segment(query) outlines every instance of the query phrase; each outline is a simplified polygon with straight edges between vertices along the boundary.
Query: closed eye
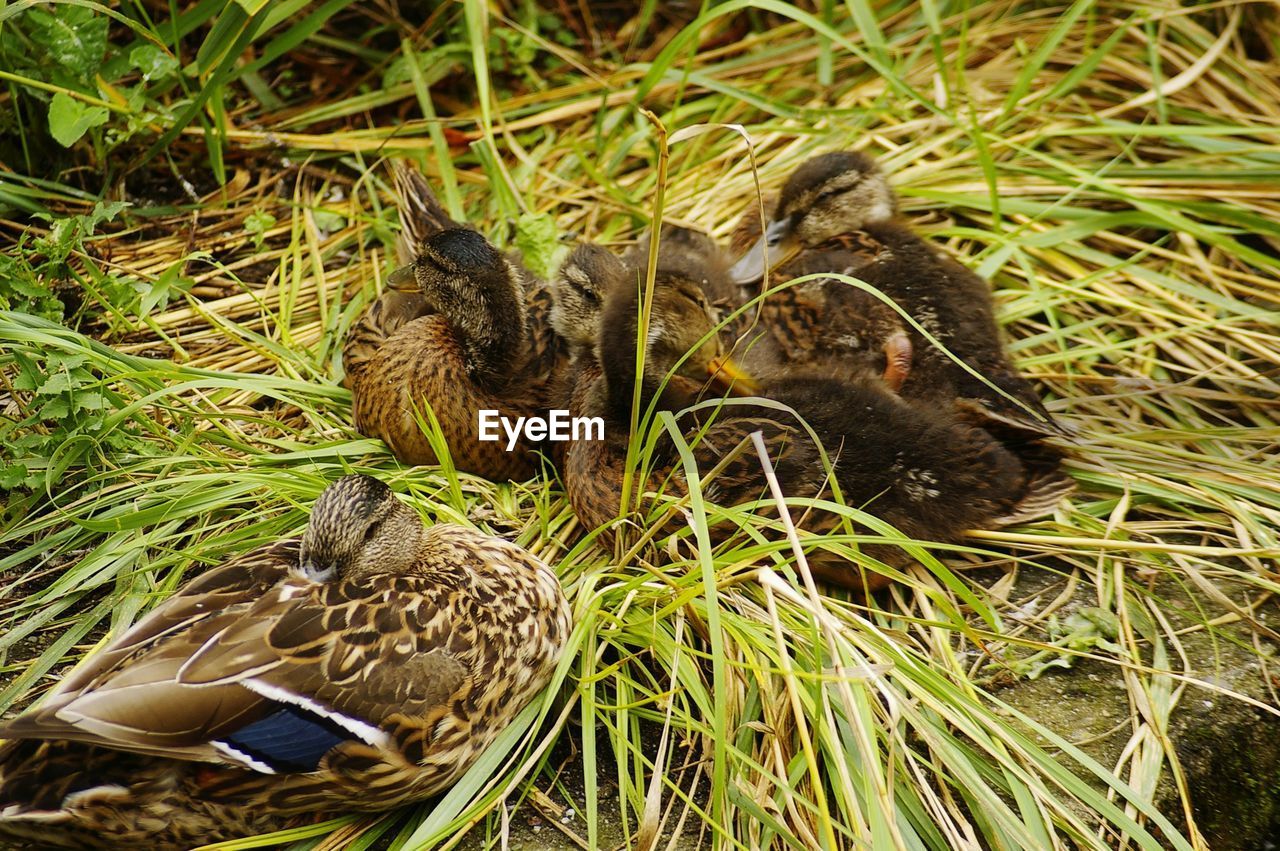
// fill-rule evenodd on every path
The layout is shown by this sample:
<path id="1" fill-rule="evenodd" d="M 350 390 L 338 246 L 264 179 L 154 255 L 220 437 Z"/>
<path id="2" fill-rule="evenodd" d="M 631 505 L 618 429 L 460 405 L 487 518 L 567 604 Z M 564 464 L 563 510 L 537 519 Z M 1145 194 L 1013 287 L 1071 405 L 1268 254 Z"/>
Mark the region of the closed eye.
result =
<path id="1" fill-rule="evenodd" d="M 372 541 L 380 530 L 383 521 L 373 521 L 367 528 L 363 539 L 365 543 Z"/>

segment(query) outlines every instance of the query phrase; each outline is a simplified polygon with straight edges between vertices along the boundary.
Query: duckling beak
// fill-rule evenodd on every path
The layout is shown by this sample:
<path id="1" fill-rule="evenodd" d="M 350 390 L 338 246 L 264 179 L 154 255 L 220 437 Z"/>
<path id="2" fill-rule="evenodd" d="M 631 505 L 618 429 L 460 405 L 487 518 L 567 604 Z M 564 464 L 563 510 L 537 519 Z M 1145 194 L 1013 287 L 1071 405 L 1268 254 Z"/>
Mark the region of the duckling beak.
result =
<path id="1" fill-rule="evenodd" d="M 385 279 L 388 288 L 398 292 L 415 292 L 419 290 L 413 264 L 395 270 Z"/>
<path id="2" fill-rule="evenodd" d="M 771 221 L 764 232 L 754 245 L 730 268 L 728 275 L 738 286 L 747 286 L 760 280 L 764 276 L 766 256 L 770 267 L 778 265 L 785 258 L 787 237 L 790 233 L 792 225 L 789 219 Z"/>
<path id="3" fill-rule="evenodd" d="M 708 364 L 708 369 L 711 375 L 711 384 L 717 390 L 735 395 L 749 396 L 758 394 L 759 383 L 742 369 L 737 363 L 727 356 L 721 356 L 712 359 Z"/>

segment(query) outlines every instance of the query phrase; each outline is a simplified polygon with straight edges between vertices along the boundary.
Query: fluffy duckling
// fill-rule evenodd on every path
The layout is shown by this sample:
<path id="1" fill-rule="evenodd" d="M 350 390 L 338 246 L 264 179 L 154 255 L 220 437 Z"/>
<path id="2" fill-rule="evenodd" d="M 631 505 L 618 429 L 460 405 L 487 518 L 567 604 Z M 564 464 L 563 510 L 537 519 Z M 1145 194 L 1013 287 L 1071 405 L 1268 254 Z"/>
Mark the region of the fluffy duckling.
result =
<path id="1" fill-rule="evenodd" d="M 1056 460 L 1034 465 L 1013 452 L 984 429 L 961 422 L 947 409 L 914 404 L 897 396 L 880 376 L 870 373 L 840 379 L 792 374 L 766 380 L 757 388 L 760 394 L 795 409 L 821 438 L 846 504 L 862 507 L 914 539 L 956 543 L 968 529 L 989 528 L 1037 516 L 1057 502 L 1072 484 L 1056 472 Z M 569 499 L 587 529 L 604 525 L 616 518 L 621 501 L 629 417 L 635 385 L 636 294 L 631 286 L 607 291 L 596 349 L 580 366 L 580 380 L 570 406 L 574 415 L 603 417 L 606 440 L 573 442 L 566 453 L 564 476 Z M 697 292 L 659 275 L 654 295 L 654 317 L 646 342 L 641 387 L 642 406 L 654 402 L 659 410 L 678 411 L 696 399 L 700 378 L 720 370 L 721 382 L 735 374 L 727 370 L 717 337 L 708 335 L 715 323 L 711 308 Z M 784 493 L 790 497 L 830 499 L 830 484 L 819 450 L 792 415 L 764 406 L 729 404 L 710 422 L 695 423 L 687 437 L 703 474 L 720 464 L 753 432 L 762 432 Z M 754 452 L 732 457 L 706 489 L 707 498 L 725 507 L 768 499 L 768 485 Z M 865 575 L 845 559 L 823 551 L 809 560 L 815 573 L 828 582 L 872 591 L 888 581 L 880 575 Z M 660 443 L 649 482 L 637 484 L 637 495 L 662 487 L 677 497 L 687 491 L 683 472 L 669 446 Z M 840 519 L 832 512 L 813 511 L 803 517 L 802 527 L 815 535 L 832 529 Z M 870 546 L 866 551 L 890 563 L 905 564 L 906 558 L 896 546 Z M 660 379 L 674 371 L 674 377 L 662 388 Z"/>
<path id="2" fill-rule="evenodd" d="M 835 152 L 812 158 L 798 167 L 783 187 L 771 220 L 730 271 L 737 284 L 746 286 L 762 279 L 766 254 L 774 271 L 770 277 L 775 284 L 811 272 L 842 272 L 856 276 L 894 300 L 953 353 L 1000 389 L 992 389 L 911 330 L 909 351 L 904 349 L 910 365 L 901 371 L 901 392 L 909 398 L 949 404 L 956 400 L 979 421 L 988 417 L 1033 434 L 1061 432 L 1030 384 L 1015 368 L 1002 347 L 988 283 L 945 253 L 936 250 L 896 218 L 898 202 L 884 174 L 873 160 L 861 153 Z M 848 313 L 821 304 L 814 315 L 801 314 L 792 335 L 804 339 L 807 328 L 815 329 L 820 340 L 843 335 L 841 325 Z M 739 234 L 739 247 L 751 237 L 750 213 Z M 825 294 L 849 288 L 833 285 L 820 287 Z M 864 343 L 864 336 L 854 335 L 849 340 Z M 872 333 L 896 333 L 884 328 Z"/>
<path id="3" fill-rule="evenodd" d="M 275 829 L 323 813 L 386 809 L 435 794 L 455 782 L 521 708 L 547 685 L 571 629 L 569 608 L 551 568 L 513 544 L 454 525 L 424 526 L 416 513 L 372 477 L 350 475 L 329 486 L 315 503 L 304 537 L 265 546 L 196 578 L 71 673 L 41 704 L 0 727 L 0 835 L 56 846 L 106 848 L 185 848 Z"/>
<path id="4" fill-rule="evenodd" d="M 638 281 L 637 276 L 605 248 L 594 244 L 584 243 L 575 248 L 561 265 L 551 287 L 553 305 L 550 311 L 550 323 L 557 336 L 564 342 L 572 359 L 594 348 L 599 335 L 599 323 L 604 297 L 607 292 Z"/>
<path id="5" fill-rule="evenodd" d="M 660 233 L 658 263 L 660 271 L 667 275 L 678 275 L 699 285 L 713 306 L 722 312 L 736 305 L 737 288 L 729 273 L 731 261 L 716 242 L 706 233 L 679 225 L 663 224 Z M 622 257 L 623 264 L 637 273 L 643 279 L 647 273 L 652 237 L 650 232 L 644 235 Z"/>
<path id="6" fill-rule="evenodd" d="M 502 441 L 479 441 L 479 410 L 491 409 L 511 418 L 537 415 L 545 407 L 545 379 L 531 374 L 523 292 L 513 266 L 477 232 L 467 229 L 450 229 L 433 235 L 421 244 L 421 253 L 405 273 L 390 283 L 424 300 L 426 313 L 403 324 L 357 366 L 351 377 L 355 425 L 361 433 L 383 439 L 401 461 L 413 464 L 438 464 L 436 454 L 418 422 L 428 404 L 435 415 L 457 468 L 493 479 L 528 479 L 539 469 L 538 446 L 520 436 L 511 452 Z"/>
<path id="7" fill-rule="evenodd" d="M 636 375 L 635 348 L 638 332 L 639 272 L 599 246 L 582 245 L 571 254 L 555 284 L 557 300 L 577 305 L 558 314 L 559 328 L 564 337 L 574 341 L 574 357 L 562 401 L 574 416 L 600 417 L 604 422 L 604 441 L 575 441 L 565 445 L 562 470 L 567 496 L 587 529 L 605 525 L 617 515 L 621 500 L 624 466 Z M 746 376 L 725 356 L 720 337 L 710 333 L 715 324 L 713 310 L 698 278 L 660 267 L 656 278 L 642 373 L 642 411 L 656 396 L 660 409 L 680 410 L 696 401 L 706 388 L 725 393 Z M 577 294 L 588 288 L 594 295 L 587 301 Z M 740 389 L 750 389 L 750 384 L 740 383 Z"/>
<path id="8" fill-rule="evenodd" d="M 544 411 L 549 384 L 568 366 L 567 348 L 553 330 L 549 316 L 552 305 L 551 291 L 510 256 L 504 257 L 476 231 L 451 219 L 419 171 L 397 162 L 394 172 L 402 225 L 396 251 L 405 265 L 388 279 L 389 288 L 351 329 L 344 347 L 345 384 L 352 390 L 355 425 L 361 433 L 383 439 L 403 463 L 434 464 L 439 460 L 418 423 L 425 402 L 431 404 L 457 468 L 493 479 L 527 479 L 539 470 L 538 447 L 520 435 L 512 452 L 505 451 L 505 442 L 479 441 L 479 410 L 496 409 L 504 416 L 529 416 Z"/>

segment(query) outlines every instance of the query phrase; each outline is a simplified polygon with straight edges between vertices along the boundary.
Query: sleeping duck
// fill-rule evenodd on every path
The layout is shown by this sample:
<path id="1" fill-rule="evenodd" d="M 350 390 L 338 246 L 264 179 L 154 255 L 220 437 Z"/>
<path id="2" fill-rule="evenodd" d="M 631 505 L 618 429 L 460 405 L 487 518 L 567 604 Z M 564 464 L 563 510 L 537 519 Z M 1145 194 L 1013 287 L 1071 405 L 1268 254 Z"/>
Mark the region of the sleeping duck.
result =
<path id="1" fill-rule="evenodd" d="M 633 396 L 640 383 L 640 409 L 680 412 L 713 390 L 711 399 L 730 389 L 756 393 L 797 412 L 820 437 L 821 449 L 790 411 L 743 401 L 685 414 L 681 422 L 701 475 L 718 470 L 705 486 L 705 498 L 722 506 L 756 505 L 766 515 L 774 514 L 766 480 L 755 452 L 736 452 L 753 432 L 761 432 L 784 494 L 789 498 L 831 500 L 832 488 L 822 450 L 833 464 L 835 482 L 846 504 L 860 507 L 915 539 L 954 543 L 969 529 L 994 527 L 1036 516 L 1051 508 L 1072 486 L 1057 470 L 1056 458 L 1030 464 L 986 431 L 959 420 L 950 409 L 915 404 L 898 396 L 880 374 L 872 371 L 835 377 L 787 370 L 753 381 L 725 358 L 713 311 L 701 291 L 682 275 L 657 273 L 642 369 L 636 369 L 639 305 L 632 274 L 617 260 L 598 286 L 605 294 L 594 348 L 579 348 L 570 409 L 574 415 L 603 417 L 605 440 L 570 443 L 563 471 L 568 496 L 584 527 L 613 529 L 623 501 L 624 473 Z M 627 502 L 644 510 L 647 496 L 659 491 L 678 498 L 688 491 L 684 471 L 671 443 L 660 440 L 648 473 Z M 809 558 L 815 573 L 828 582 L 868 591 L 888 584 L 885 575 L 865 572 L 843 554 L 825 549 Z M 820 539 L 841 521 L 836 511 L 808 511 L 800 524 L 807 534 Z M 897 546 L 872 544 L 863 550 L 891 565 L 909 561 Z M 680 531 L 674 520 L 664 533 Z M 732 530 L 715 529 L 717 539 Z"/>
<path id="2" fill-rule="evenodd" d="M 541 469 L 540 447 L 521 435 L 510 452 L 504 442 L 479 441 L 479 411 L 489 409 L 511 418 L 541 415 L 546 409 L 548 388 L 568 363 L 567 351 L 550 324 L 551 295 L 547 287 L 511 258 L 502 254 L 475 230 L 450 219 L 419 172 L 399 163 L 394 171 L 403 229 L 396 248 L 405 265 L 388 278 L 389 291 L 375 301 L 348 334 L 343 353 L 347 386 L 352 390 L 355 427 L 363 434 L 382 439 L 401 462 L 434 465 L 441 461 L 424 428 L 435 417 L 456 468 L 491 479 L 528 479 Z"/>
<path id="3" fill-rule="evenodd" d="M 80 665 L 38 705 L 0 728 L 0 835 L 70 848 L 183 848 L 281 828 L 318 814 L 387 809 L 438 793 L 458 779 L 517 712 L 547 685 L 568 637 L 571 615 L 556 576 L 545 564 L 513 544 L 455 525 L 424 526 L 417 513 L 377 480 L 359 475 L 342 478 L 320 494 L 303 537 L 262 547 L 201 575 Z"/>

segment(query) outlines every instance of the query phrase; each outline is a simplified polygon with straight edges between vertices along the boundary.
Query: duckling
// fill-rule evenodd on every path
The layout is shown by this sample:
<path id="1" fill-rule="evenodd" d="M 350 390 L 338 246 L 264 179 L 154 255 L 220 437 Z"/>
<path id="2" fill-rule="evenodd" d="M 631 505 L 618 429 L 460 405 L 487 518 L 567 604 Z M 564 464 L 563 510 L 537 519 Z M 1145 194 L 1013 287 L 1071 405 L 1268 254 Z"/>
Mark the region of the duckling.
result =
<path id="1" fill-rule="evenodd" d="M 421 244 L 422 251 L 406 275 L 397 277 L 391 285 L 412 290 L 430 306 L 426 313 L 404 324 L 387 338 L 357 372 L 352 385 L 354 421 L 359 432 L 383 439 L 401 461 L 413 464 L 438 464 L 437 455 L 417 421 L 427 404 L 432 409 L 457 468 L 493 479 L 528 479 L 540 469 L 538 446 L 519 434 L 511 451 L 501 442 L 479 440 L 479 411 L 489 408 L 508 418 L 535 416 L 545 408 L 545 379 L 530 374 L 525 305 L 512 265 L 477 232 L 467 229 L 451 229 L 435 234 Z"/>
<path id="2" fill-rule="evenodd" d="M 664 224 L 660 231 L 658 266 L 663 274 L 676 274 L 698 283 L 713 306 L 721 313 L 734 305 L 737 295 L 735 283 L 729 274 L 731 261 L 708 233 L 678 225 Z M 646 276 L 653 234 L 647 231 L 621 258 L 625 267 L 635 270 L 642 279 Z"/>
<path id="3" fill-rule="evenodd" d="M 1053 463 L 1030 465 L 984 429 L 959 421 L 949 409 L 915 404 L 898 396 L 879 375 L 869 372 L 837 378 L 789 372 L 754 383 L 727 365 L 716 336 L 707 336 L 716 323 L 709 305 L 675 279 L 658 278 L 641 379 L 642 406 L 654 401 L 659 410 L 678 411 L 696 398 L 700 378 L 711 374 L 794 409 L 819 434 L 846 504 L 862 507 L 915 539 L 956 543 L 968 529 L 993 527 L 1037 516 L 1056 503 L 1072 486 Z M 570 406 L 572 414 L 604 418 L 605 441 L 570 443 L 564 470 L 566 490 L 577 514 L 587 529 L 606 525 L 616 517 L 621 503 L 628 419 L 635 386 L 636 295 L 632 287 L 607 291 L 596 350 L 588 363 L 580 364 L 580 382 Z M 830 485 L 820 450 L 795 418 L 770 406 L 727 404 L 711 422 L 695 422 L 687 437 L 701 472 L 726 464 L 706 489 L 707 499 L 727 507 L 768 499 L 768 486 L 759 462 L 751 452 L 725 460 L 752 432 L 762 432 L 784 495 L 830 500 Z M 870 592 L 889 581 L 879 574 L 864 575 L 847 560 L 822 551 L 809 560 L 816 575 L 828 582 Z M 679 497 L 688 489 L 676 457 L 660 444 L 651 476 L 636 487 L 639 495 L 665 485 L 666 491 Z M 803 517 L 803 528 L 818 535 L 837 526 L 837 514 L 816 510 Z M 893 565 L 907 563 L 899 547 L 867 546 L 867 552 Z M 674 371 L 674 376 L 663 389 L 660 378 Z"/>
<path id="4" fill-rule="evenodd" d="M 572 359 L 593 348 L 599 336 L 599 323 L 604 297 L 607 292 L 625 286 L 629 280 L 634 285 L 639 279 L 616 256 L 600 245 L 584 243 L 575 248 L 560 266 L 556 277 L 551 284 L 552 304 L 549 321 L 556 335 L 563 340 Z"/>
<path id="5" fill-rule="evenodd" d="M 1063 431 L 1044 407 L 1030 382 L 1018 373 L 1002 347 L 988 283 L 953 258 L 934 248 L 897 219 L 897 199 L 879 166 L 865 154 L 835 151 L 811 159 L 799 166 L 782 188 L 772 219 L 730 271 L 742 287 L 762 279 L 766 254 L 774 268 L 772 282 L 789 280 L 804 272 L 843 272 L 855 276 L 893 299 L 946 347 L 999 389 L 992 389 L 911 330 L 909 364 L 901 372 L 901 392 L 909 398 L 950 405 L 958 399 L 961 409 L 978 421 L 991 417 L 1030 434 L 1046 435 Z M 805 327 L 818 329 L 819 336 L 840 335 L 847 312 L 826 305 L 818 308 L 819 320 L 803 314 L 794 335 L 803 336 Z M 739 232 L 739 247 L 751 236 L 750 214 Z M 845 287 L 823 286 L 825 294 Z"/>
<path id="6" fill-rule="evenodd" d="M 604 441 L 574 441 L 565 445 L 561 467 L 566 492 L 583 525 L 589 529 L 606 525 L 619 511 L 632 403 L 631 391 L 636 380 L 635 343 L 637 337 L 640 272 L 598 246 L 582 245 L 571 254 L 554 285 L 557 301 L 575 305 L 557 314 L 559 332 L 573 342 L 574 357 L 561 401 L 574 416 L 600 417 L 604 422 Z M 745 374 L 725 356 L 719 337 L 709 333 L 714 326 L 713 310 L 699 279 L 674 271 L 668 273 L 660 266 L 655 282 L 642 382 L 642 408 L 657 395 L 661 410 L 679 410 L 695 402 L 708 386 L 727 393 Z M 577 294 L 587 289 L 594 294 L 587 300 Z M 676 364 L 688 351 L 689 355 L 677 368 Z"/>
<path id="7" fill-rule="evenodd" d="M 569 607 L 551 568 L 513 544 L 454 525 L 427 526 L 381 482 L 359 474 L 335 481 L 317 499 L 303 537 L 262 547 L 198 577 L 67 676 L 41 704 L 0 727 L 0 836 L 34 840 L 43 846 L 185 848 L 285 827 L 323 814 L 387 809 L 437 793 L 455 782 L 523 706 L 548 684 L 571 628 Z"/>
<path id="8" fill-rule="evenodd" d="M 856 368 L 875 369 L 893 388 L 901 385 L 911 358 L 910 340 L 900 318 L 894 309 L 862 290 L 845 287 L 800 286 L 782 288 L 761 303 L 761 323 L 753 311 L 734 313 L 740 302 L 738 289 L 731 275 L 729 257 L 708 234 L 681 226 L 663 225 L 658 258 L 660 274 L 677 275 L 699 284 L 712 304 L 715 318 L 724 324 L 724 336 L 736 339 L 732 351 L 753 371 L 770 371 L 796 363 L 814 364 L 841 359 L 858 361 Z M 621 260 L 643 277 L 648 267 L 651 234 L 646 234 Z M 811 270 L 811 257 L 798 257 L 805 265 L 796 265 L 795 276 L 829 271 L 829 262 Z M 825 320 L 827 313 L 841 317 L 834 326 Z"/>
<path id="9" fill-rule="evenodd" d="M 646 278 L 651 234 L 647 234 L 620 259 L 603 247 L 589 243 L 580 244 L 564 261 L 550 287 L 553 298 L 551 324 L 555 333 L 565 344 L 571 362 L 579 366 L 590 361 L 598 342 L 605 295 L 626 286 L 638 291 Z M 659 289 L 670 288 L 678 281 L 689 302 L 718 306 L 726 303 L 731 285 L 727 276 L 728 261 L 709 235 L 680 226 L 664 226 L 656 276 L 661 282 Z M 581 383 L 572 369 L 565 369 L 560 391 L 551 395 L 562 407 L 567 404 L 568 392 Z M 695 290 L 701 290 L 702 296 L 697 298 Z"/>
<path id="10" fill-rule="evenodd" d="M 397 162 L 394 173 L 402 224 L 396 252 L 405 265 L 388 278 L 388 289 L 350 330 L 344 348 L 345 383 L 352 391 L 356 428 L 364 434 L 383 439 L 401 461 L 413 464 L 439 463 L 417 420 L 423 401 L 430 403 L 458 468 L 493 479 L 527 479 L 539 471 L 538 447 L 520 436 L 510 453 L 503 442 L 479 442 L 478 411 L 493 408 L 505 416 L 527 416 L 544 411 L 548 387 L 568 366 L 567 348 L 549 323 L 552 298 L 548 287 L 521 266 L 516 257 L 502 255 L 475 230 L 450 218 L 419 171 Z"/>

